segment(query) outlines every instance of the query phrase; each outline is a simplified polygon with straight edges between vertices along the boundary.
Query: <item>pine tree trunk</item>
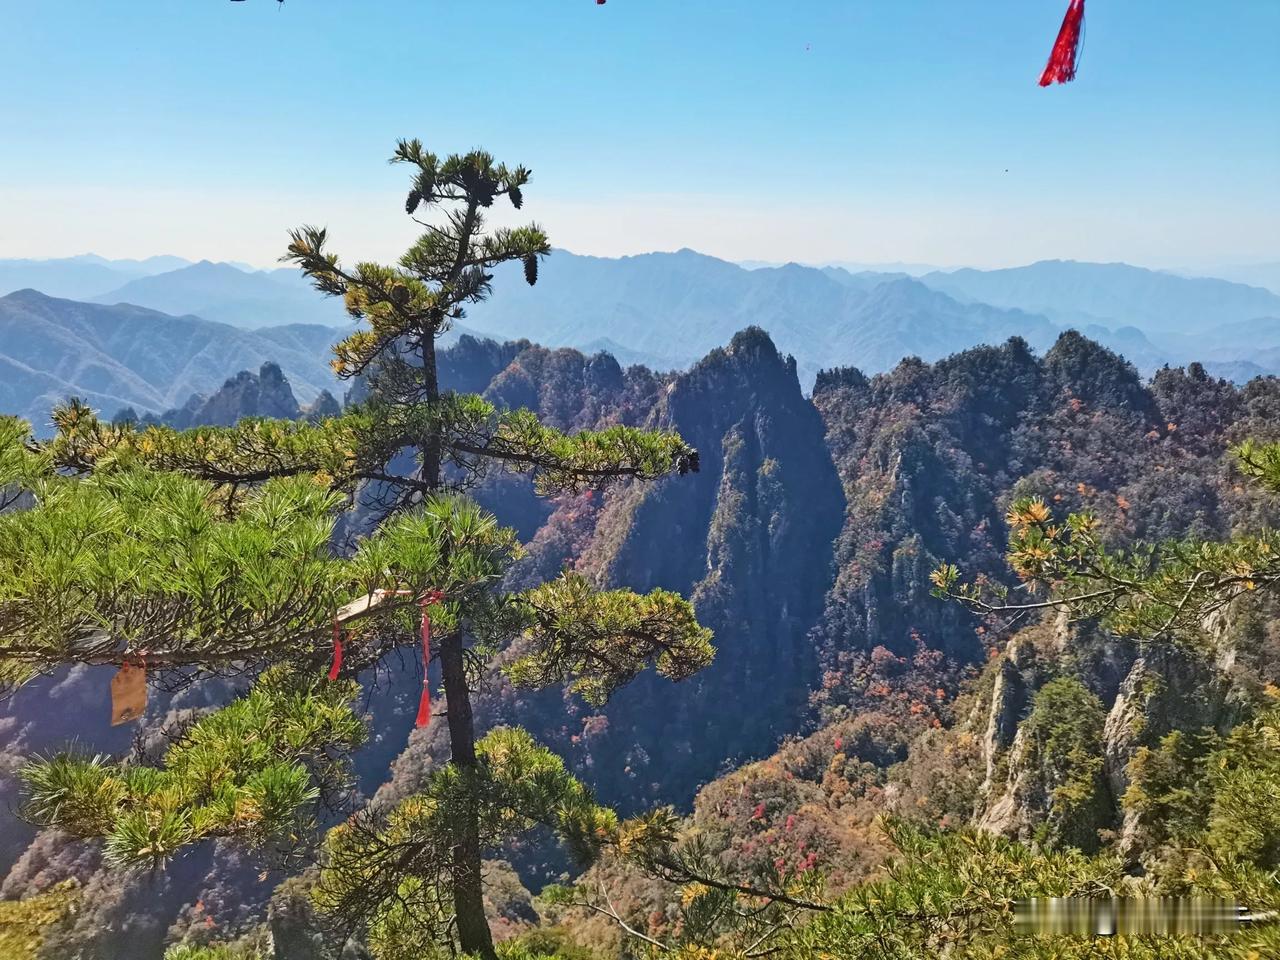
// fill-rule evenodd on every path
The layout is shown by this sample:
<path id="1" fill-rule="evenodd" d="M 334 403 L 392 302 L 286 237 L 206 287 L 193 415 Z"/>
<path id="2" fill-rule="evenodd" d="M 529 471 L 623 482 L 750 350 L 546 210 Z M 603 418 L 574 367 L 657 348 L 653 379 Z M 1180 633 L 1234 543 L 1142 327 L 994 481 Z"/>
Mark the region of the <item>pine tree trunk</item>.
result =
<path id="1" fill-rule="evenodd" d="M 456 824 L 451 853 L 451 878 L 459 943 L 463 953 L 489 960 L 497 960 L 483 900 L 482 853 L 475 796 L 467 791 L 462 808 L 452 812 L 451 821 Z M 439 651 L 446 702 L 452 763 L 466 773 L 477 767 L 476 742 L 471 701 L 465 673 L 465 654 L 461 634 L 444 638 Z M 430 401 L 439 397 L 434 330 L 430 330 L 420 343 L 424 391 Z M 424 438 L 420 448 L 422 459 L 422 478 L 434 489 L 441 483 L 441 439 L 437 434 Z"/>
<path id="2" fill-rule="evenodd" d="M 481 872 L 482 856 L 474 794 L 467 791 L 463 809 L 454 810 L 451 818 L 457 826 L 452 851 L 452 883 L 459 941 L 463 952 L 491 960 L 497 958 L 485 913 Z M 451 761 L 465 773 L 477 766 L 475 735 L 470 697 L 465 678 L 465 661 L 461 638 L 455 635 L 442 644 L 440 652 L 451 746 Z"/>

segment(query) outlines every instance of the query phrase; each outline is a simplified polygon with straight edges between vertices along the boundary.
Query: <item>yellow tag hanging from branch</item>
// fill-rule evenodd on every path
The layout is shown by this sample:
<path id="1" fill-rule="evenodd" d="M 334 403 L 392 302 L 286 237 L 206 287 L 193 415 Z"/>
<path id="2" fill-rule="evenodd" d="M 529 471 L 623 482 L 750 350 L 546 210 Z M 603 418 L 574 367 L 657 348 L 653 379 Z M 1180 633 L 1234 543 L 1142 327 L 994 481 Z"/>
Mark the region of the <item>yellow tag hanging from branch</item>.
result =
<path id="1" fill-rule="evenodd" d="M 111 680 L 112 715 L 111 720 L 112 727 L 138 720 L 145 711 L 147 700 L 146 671 L 144 666 L 130 663 L 125 663 Z"/>

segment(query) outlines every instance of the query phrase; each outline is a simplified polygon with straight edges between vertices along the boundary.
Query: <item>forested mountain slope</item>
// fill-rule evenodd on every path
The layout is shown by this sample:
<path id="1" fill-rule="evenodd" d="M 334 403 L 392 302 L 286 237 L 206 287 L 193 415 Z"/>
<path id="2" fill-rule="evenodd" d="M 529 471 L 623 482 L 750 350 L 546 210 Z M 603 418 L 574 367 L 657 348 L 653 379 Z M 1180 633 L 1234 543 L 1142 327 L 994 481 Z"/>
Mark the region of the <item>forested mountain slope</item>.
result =
<path id="1" fill-rule="evenodd" d="M 1011 582 L 1004 555 L 1006 511 L 1014 498 L 1039 493 L 1060 517 L 1075 509 L 1093 512 L 1113 545 L 1183 536 L 1213 538 L 1277 523 L 1280 505 L 1245 482 L 1226 455 L 1228 446 L 1248 436 L 1274 440 L 1279 433 L 1280 382 L 1265 378 L 1240 389 L 1207 376 L 1199 366 L 1163 372 L 1145 384 L 1123 360 L 1078 335 L 1067 334 L 1041 360 L 1019 341 L 971 350 L 933 365 L 906 360 L 890 373 L 870 379 L 850 368 L 821 375 L 814 396 L 845 491 L 846 513 L 834 550 L 835 580 L 811 637 L 823 675 L 810 690 L 813 714 L 775 754 L 722 776 L 698 791 L 689 823 L 732 877 L 763 879 L 774 869 L 821 870 L 834 893 L 873 874 L 892 850 L 876 819 L 886 813 L 938 827 L 972 825 L 1025 841 L 1110 850 L 1153 877 L 1174 875 L 1185 865 L 1177 851 L 1218 800 L 1205 772 L 1208 746 L 1267 705 L 1280 675 L 1273 609 L 1246 605 L 1217 620 L 1204 647 L 1141 646 L 1090 627 L 1048 619 L 983 620 L 930 595 L 929 572 L 944 561 L 962 564 L 968 573 Z M 589 878 L 609 890 L 620 916 L 657 938 L 679 940 L 679 890 L 627 869 L 604 865 Z M 624 940 L 617 925 L 594 914 L 560 914 L 581 940 L 611 955 Z"/>
<path id="2" fill-rule="evenodd" d="M 476 706 L 481 725 L 515 721 L 533 729 L 609 802 L 630 810 L 668 802 L 690 811 L 730 864 L 749 872 L 778 862 L 828 870 L 837 886 L 874 871 L 887 847 L 873 820 L 886 809 L 953 824 L 970 820 L 1027 836 L 1053 817 L 1034 756 L 1013 741 L 1047 681 L 1066 673 L 1081 677 L 1104 713 L 1134 684 L 1135 656 L 1101 638 L 1074 643 L 1054 634 L 1019 639 L 929 595 L 928 572 L 941 560 L 1004 579 L 1005 511 L 1015 494 L 1038 492 L 1057 510 L 1092 508 L 1117 542 L 1185 534 L 1221 535 L 1236 525 L 1275 519 L 1275 507 L 1240 483 L 1224 457 L 1228 444 L 1247 435 L 1274 437 L 1280 418 L 1280 385 L 1265 378 L 1240 389 L 1192 368 L 1164 371 L 1147 383 L 1122 359 L 1078 334 L 1065 334 L 1041 357 L 1021 340 L 966 351 L 931 364 L 912 358 L 873 378 L 849 367 L 822 372 L 810 400 L 802 392 L 797 366 L 760 330 L 748 328 L 682 374 L 660 374 L 571 350 L 463 339 L 441 355 L 444 384 L 538 412 L 549 424 L 566 429 L 615 423 L 674 427 L 701 451 L 700 473 L 641 486 L 538 502 L 522 478 L 493 475 L 478 492 L 480 500 L 519 530 L 529 549 L 511 577 L 525 586 L 572 566 L 602 584 L 684 590 L 716 634 L 718 661 L 696 679 L 675 686 L 638 681 L 600 710 L 558 692 L 518 693 L 496 676 Z M 6 824 L 0 856 L 4 896 L 28 894 L 70 875 L 87 882 L 87 906 L 51 948 L 86 958 L 144 955 L 167 939 L 228 935 L 256 917 L 283 874 L 261 870 L 246 852 L 220 845 L 179 861 L 164 877 L 118 880 L 101 869 L 96 848 Z M 81 669 L 31 685 L 0 709 L 6 770 L 23 754 L 56 747 L 74 735 L 114 753 L 128 750 L 130 732 L 105 727 L 107 673 Z M 364 796 L 390 800 L 414 789 L 447 749 L 439 725 L 412 732 L 416 677 L 391 663 L 368 701 L 375 737 L 356 762 Z M 141 741 L 157 736 L 165 716 L 219 702 L 228 688 L 214 680 L 152 702 Z M 493 907 L 516 930 L 536 917 L 520 884 L 508 876 Z M 657 888 L 607 874 L 627 889 L 627 908 L 672 919 Z M 1073 830 L 1122 829 L 1114 782 L 1093 819 L 1071 821 Z M 504 850 L 533 890 L 563 867 Z M 1107 777 L 1133 755 L 1118 719 Z M 1240 647 L 1265 677 L 1271 660 Z M 250 396 L 237 378 L 218 397 Z M 585 922 L 577 928 L 587 939 L 605 935 Z M 1209 707 L 1207 723 L 1231 722 Z"/>

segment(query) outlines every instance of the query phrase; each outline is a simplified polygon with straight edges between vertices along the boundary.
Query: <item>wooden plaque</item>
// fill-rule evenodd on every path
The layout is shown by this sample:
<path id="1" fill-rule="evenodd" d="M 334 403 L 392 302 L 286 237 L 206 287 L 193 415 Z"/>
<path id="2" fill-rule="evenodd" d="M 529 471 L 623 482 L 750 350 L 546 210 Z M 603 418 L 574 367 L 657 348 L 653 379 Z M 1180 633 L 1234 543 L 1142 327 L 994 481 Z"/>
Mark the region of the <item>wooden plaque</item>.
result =
<path id="1" fill-rule="evenodd" d="M 114 727 L 140 719 L 145 711 L 147 700 L 146 672 L 143 666 L 125 663 L 111 680 L 111 690 L 112 712 L 111 723 Z"/>

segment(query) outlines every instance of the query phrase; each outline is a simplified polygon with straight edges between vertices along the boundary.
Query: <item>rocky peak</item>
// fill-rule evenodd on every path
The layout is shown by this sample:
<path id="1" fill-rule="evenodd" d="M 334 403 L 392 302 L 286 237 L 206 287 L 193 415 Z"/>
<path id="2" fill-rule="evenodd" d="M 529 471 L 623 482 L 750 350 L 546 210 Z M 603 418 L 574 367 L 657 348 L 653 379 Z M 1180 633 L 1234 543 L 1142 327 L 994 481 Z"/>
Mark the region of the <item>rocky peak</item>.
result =
<path id="1" fill-rule="evenodd" d="M 307 421 L 316 422 L 328 418 L 340 416 L 342 412 L 342 407 L 336 398 L 327 390 L 322 390 L 315 400 L 303 410 Z"/>
<path id="2" fill-rule="evenodd" d="M 758 756 L 769 752 L 807 709 L 806 692 L 817 679 L 816 656 L 807 634 L 818 618 L 831 576 L 831 545 L 840 528 L 845 503 L 817 411 L 801 391 L 794 360 L 782 356 L 764 331 L 751 327 L 660 390 L 646 425 L 674 429 L 700 451 L 699 473 L 628 488 L 606 503 L 581 565 L 599 582 L 645 590 L 661 587 L 680 591 L 693 598 L 700 621 L 716 632 L 717 658 L 712 667 L 678 689 L 645 677 L 620 692 L 608 711 L 610 728 L 626 732 L 618 742 L 642 732 L 631 775 L 649 796 L 691 796 L 694 788 L 715 773 L 716 756 Z M 719 716 L 725 703 L 751 704 L 714 750 L 698 734 Z M 614 794 L 627 783 L 596 767 L 603 794 Z"/>
<path id="3" fill-rule="evenodd" d="M 1045 375 L 1051 389 L 1060 394 L 1065 394 L 1097 408 L 1131 411 L 1149 419 L 1157 415 L 1151 395 L 1145 388 L 1137 369 L 1121 356 L 1074 330 L 1067 330 L 1044 356 Z"/>
<path id="4" fill-rule="evenodd" d="M 201 426 L 231 426 L 244 417 L 298 419 L 303 413 L 280 366 L 270 361 L 262 364 L 257 375 L 246 370 L 230 378 L 212 395 L 193 394 L 182 407 L 169 410 L 157 417 L 148 415 L 142 422 L 156 422 L 179 429 Z M 324 390 L 313 406 L 329 412 L 338 409 L 337 401 Z M 114 419 L 130 419 L 131 411 L 123 410 Z"/>

